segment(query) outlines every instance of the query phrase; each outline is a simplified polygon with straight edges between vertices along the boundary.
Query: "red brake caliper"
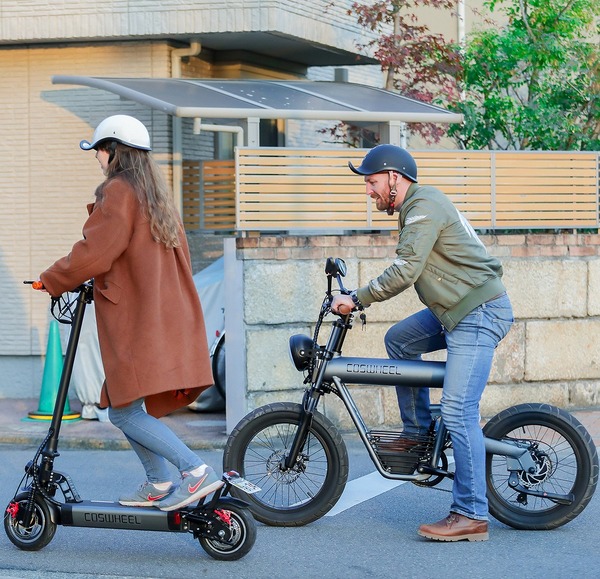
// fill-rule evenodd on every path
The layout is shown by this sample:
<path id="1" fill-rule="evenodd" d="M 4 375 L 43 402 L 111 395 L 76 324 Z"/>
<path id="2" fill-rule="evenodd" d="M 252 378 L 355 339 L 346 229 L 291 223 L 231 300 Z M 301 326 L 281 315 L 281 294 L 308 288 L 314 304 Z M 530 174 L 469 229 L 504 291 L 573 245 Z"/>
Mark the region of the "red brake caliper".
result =
<path id="1" fill-rule="evenodd" d="M 216 509 L 214 512 L 225 524 L 229 526 L 231 523 L 231 517 L 228 511 L 227 511 Z"/>
<path id="2" fill-rule="evenodd" d="M 7 513 L 14 519 L 16 518 L 19 508 L 19 504 L 15 502 L 9 504 L 6 510 Z"/>

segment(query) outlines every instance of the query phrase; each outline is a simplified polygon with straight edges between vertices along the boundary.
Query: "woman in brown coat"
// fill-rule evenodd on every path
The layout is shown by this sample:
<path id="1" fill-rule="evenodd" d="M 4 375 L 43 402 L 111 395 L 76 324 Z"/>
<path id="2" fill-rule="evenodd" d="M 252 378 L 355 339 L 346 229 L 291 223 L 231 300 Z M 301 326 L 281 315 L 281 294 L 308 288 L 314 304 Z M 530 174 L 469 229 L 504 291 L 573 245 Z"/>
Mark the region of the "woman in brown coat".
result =
<path id="1" fill-rule="evenodd" d="M 162 510 L 174 510 L 195 501 L 219 488 L 224 483 L 158 418 L 188 404 L 213 383 L 202 309 L 193 281 L 188 246 L 180 219 L 159 167 L 151 157 L 149 133 L 140 121 L 127 115 L 116 115 L 103 120 L 95 130 L 92 142 L 82 141 L 80 145 L 83 150 L 94 149 L 106 179 L 96 190 L 96 202 L 88 207 L 89 217 L 83 228 L 83 239 L 76 243 L 69 254 L 55 263 L 39 276 L 46 290 L 53 296 L 58 296 L 93 278 L 99 342 L 106 377 L 101 394 L 101 406 L 109 407 L 110 421 L 123 431 L 144 466 L 147 481 L 135 492 L 118 500 L 126 506 L 157 506 Z M 176 465 L 184 482 L 175 484 L 166 461 Z"/>

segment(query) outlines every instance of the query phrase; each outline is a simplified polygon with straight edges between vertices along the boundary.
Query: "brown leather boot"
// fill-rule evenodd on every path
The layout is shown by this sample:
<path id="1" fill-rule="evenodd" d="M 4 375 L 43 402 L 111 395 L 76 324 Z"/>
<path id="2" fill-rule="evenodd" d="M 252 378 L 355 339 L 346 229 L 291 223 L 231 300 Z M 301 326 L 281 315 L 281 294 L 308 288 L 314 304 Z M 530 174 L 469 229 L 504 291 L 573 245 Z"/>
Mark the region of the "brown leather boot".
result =
<path id="1" fill-rule="evenodd" d="M 429 539 L 440 541 L 451 541 L 451 542 L 464 540 L 473 541 L 486 541 L 489 537 L 487 521 L 483 521 L 471 519 L 462 515 L 451 512 L 446 518 L 432 524 L 421 525 L 418 530 L 418 534 Z"/>

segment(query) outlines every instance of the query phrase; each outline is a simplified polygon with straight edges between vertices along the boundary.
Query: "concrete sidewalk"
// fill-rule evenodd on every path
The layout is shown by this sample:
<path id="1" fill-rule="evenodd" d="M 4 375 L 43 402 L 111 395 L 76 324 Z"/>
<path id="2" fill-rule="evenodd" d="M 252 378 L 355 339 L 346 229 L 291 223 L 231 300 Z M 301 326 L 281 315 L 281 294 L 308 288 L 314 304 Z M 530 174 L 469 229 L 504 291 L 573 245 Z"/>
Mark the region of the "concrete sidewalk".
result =
<path id="1" fill-rule="evenodd" d="M 225 416 L 223 413 L 195 413 L 185 408 L 163 419 L 182 440 L 192 449 L 223 449 L 227 439 Z M 47 433 L 50 421 L 42 420 L 31 421 L 27 418 L 29 412 L 36 412 L 39 401 L 31 399 L 0 399 L 0 444 L 14 444 L 39 445 Z M 63 421 L 60 434 L 60 448 L 121 449 L 130 449 L 129 444 L 119 429 L 108 422 L 100 422 L 96 420 L 79 420 L 75 421 Z M 570 411 L 590 433 L 597 447 L 600 447 L 600 407 Z M 72 412 L 76 412 L 80 409 L 74 404 L 70 404 Z"/>
<path id="2" fill-rule="evenodd" d="M 192 449 L 208 449 L 223 448 L 227 439 L 225 415 L 221 413 L 195 413 L 186 408 L 176 412 L 162 420 Z M 40 445 L 46 435 L 50 424 L 50 420 L 28 420 L 28 413 L 38 410 L 38 401 L 31 399 L 0 399 L 0 444 Z M 101 422 L 97 420 L 80 420 L 71 421 L 63 420 L 60 432 L 60 448 L 69 448 L 110 449 L 114 450 L 131 448 L 121 431 L 109 422 Z M 71 413 L 79 412 L 80 408 L 70 400 Z"/>

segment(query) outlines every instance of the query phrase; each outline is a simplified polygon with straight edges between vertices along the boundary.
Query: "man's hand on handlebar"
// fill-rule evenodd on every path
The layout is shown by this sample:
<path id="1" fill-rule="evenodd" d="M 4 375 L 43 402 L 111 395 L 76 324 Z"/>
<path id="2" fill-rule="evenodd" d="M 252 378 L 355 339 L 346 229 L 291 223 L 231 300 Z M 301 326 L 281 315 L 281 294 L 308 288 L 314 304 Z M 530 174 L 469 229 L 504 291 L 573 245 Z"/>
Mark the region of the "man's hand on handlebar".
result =
<path id="1" fill-rule="evenodd" d="M 338 294 L 333 297 L 331 307 L 332 312 L 338 314 L 342 315 L 346 315 L 355 309 L 355 305 L 351 295 Z"/>

